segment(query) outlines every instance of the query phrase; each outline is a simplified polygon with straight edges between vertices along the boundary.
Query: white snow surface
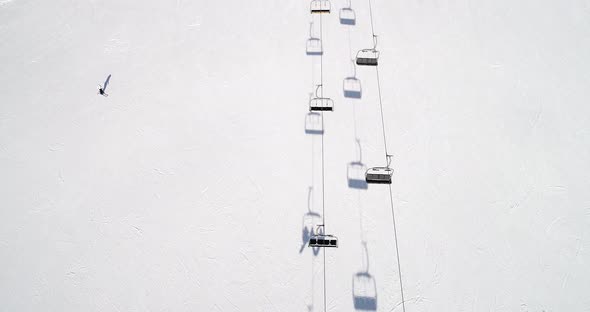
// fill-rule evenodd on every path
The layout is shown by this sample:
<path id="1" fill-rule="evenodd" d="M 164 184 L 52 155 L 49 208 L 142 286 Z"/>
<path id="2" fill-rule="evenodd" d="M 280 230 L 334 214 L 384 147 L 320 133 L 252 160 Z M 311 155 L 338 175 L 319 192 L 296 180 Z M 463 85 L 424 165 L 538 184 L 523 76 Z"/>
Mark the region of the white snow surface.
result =
<path id="1" fill-rule="evenodd" d="M 353 298 L 363 292 L 376 298 L 376 311 L 402 311 L 399 263 L 406 311 L 590 311 L 590 2 L 583 0 L 468 0 L 371 1 L 381 57 L 379 67 L 388 151 L 394 155 L 392 194 L 400 258 L 396 252 L 388 186 L 371 184 L 366 190 L 347 187 L 347 163 L 360 160 L 356 140 L 360 141 L 363 163 L 368 167 L 385 165 L 375 68 L 356 68 L 363 87 L 361 99 L 343 98 L 342 80 L 353 73 L 350 60 L 358 49 L 372 47 L 368 1 L 351 1 L 357 17 L 355 26 L 339 24 L 338 11 L 348 3 L 343 0 L 332 1 L 332 14 L 322 16 L 323 62 L 320 80 L 320 57 L 304 54 L 311 20 L 318 37 L 320 18 L 309 14 L 309 1 L 240 1 L 0 0 L 0 311 L 324 311 L 324 273 L 327 311 L 354 311 Z M 333 98 L 336 111 L 324 113 L 324 188 L 321 182 L 321 136 L 304 133 L 309 94 L 322 79 L 324 95 Z M 315 253 L 303 245 L 303 226 L 320 223 L 319 218 L 304 218 L 309 210 L 322 215 L 322 189 L 324 193 L 326 232 L 339 237 L 339 247 Z M 353 275 L 368 270 L 376 285 L 353 286 Z M 98 96 L 96 88 L 111 74 L 106 97 Z"/>

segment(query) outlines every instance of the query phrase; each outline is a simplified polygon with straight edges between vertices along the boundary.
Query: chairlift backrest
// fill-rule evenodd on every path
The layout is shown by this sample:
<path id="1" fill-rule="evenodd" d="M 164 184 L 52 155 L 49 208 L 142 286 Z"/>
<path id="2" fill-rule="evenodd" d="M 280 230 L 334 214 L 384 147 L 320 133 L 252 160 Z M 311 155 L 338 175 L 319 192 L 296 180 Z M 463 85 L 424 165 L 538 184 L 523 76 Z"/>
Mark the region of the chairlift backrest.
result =
<path id="1" fill-rule="evenodd" d="M 333 111 L 334 107 L 333 101 L 331 99 L 327 98 L 315 98 L 310 101 L 310 103 L 309 107 L 310 111 Z"/>
<path id="2" fill-rule="evenodd" d="M 310 9 L 311 13 L 330 13 L 331 5 L 329 0 L 312 0 L 310 4 Z"/>

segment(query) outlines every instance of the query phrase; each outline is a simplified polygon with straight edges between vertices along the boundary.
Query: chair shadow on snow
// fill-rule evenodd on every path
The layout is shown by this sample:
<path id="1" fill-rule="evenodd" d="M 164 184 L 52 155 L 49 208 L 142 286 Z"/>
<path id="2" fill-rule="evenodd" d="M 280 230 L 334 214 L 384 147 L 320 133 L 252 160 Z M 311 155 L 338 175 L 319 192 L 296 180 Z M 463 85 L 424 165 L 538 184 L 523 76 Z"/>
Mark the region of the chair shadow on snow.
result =
<path id="1" fill-rule="evenodd" d="M 299 251 L 300 254 L 305 250 L 309 242 L 311 236 L 315 235 L 315 228 L 317 224 L 321 224 L 322 220 L 321 216 L 319 213 L 312 211 L 312 195 L 313 187 L 310 186 L 308 189 L 308 211 L 303 215 L 302 222 L 302 244 Z M 314 256 L 317 256 L 319 254 L 320 248 L 318 247 L 313 247 L 312 250 Z"/>
<path id="2" fill-rule="evenodd" d="M 360 140 L 357 137 L 356 141 L 358 148 L 358 160 L 353 161 L 347 164 L 347 179 L 348 187 L 355 189 L 364 190 L 368 189 L 368 185 L 365 178 L 365 174 L 367 170 L 367 166 L 362 162 L 362 152 Z"/>
<path id="3" fill-rule="evenodd" d="M 352 8 L 351 5 L 351 0 L 348 1 L 348 6 L 346 7 L 341 8 L 339 15 L 340 24 L 354 26 L 356 23 L 356 16 L 355 12 Z"/>
<path id="4" fill-rule="evenodd" d="M 377 287 L 375 278 L 369 272 L 369 256 L 366 242 L 362 242 L 366 261 L 364 270 L 361 270 L 352 276 L 352 296 L 354 309 L 358 311 L 377 311 Z"/>
<path id="5" fill-rule="evenodd" d="M 356 76 L 356 65 L 355 60 L 351 60 L 352 64 L 353 73 L 350 77 L 345 77 L 343 81 L 343 89 L 344 97 L 348 98 L 359 99 L 362 97 L 362 87 L 361 82 Z"/>

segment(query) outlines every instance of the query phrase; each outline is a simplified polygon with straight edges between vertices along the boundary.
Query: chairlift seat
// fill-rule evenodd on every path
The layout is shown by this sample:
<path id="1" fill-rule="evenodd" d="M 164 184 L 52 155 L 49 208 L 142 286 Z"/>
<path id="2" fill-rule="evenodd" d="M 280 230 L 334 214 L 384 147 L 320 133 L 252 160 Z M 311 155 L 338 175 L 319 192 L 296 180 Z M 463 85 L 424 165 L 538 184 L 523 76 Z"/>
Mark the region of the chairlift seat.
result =
<path id="1" fill-rule="evenodd" d="M 377 66 L 378 64 L 378 59 L 376 58 L 357 58 L 356 60 L 356 64 L 362 66 Z"/>
<path id="2" fill-rule="evenodd" d="M 338 238 L 332 235 L 312 235 L 309 241 L 308 247 L 338 247 Z"/>
<path id="3" fill-rule="evenodd" d="M 330 13 L 331 6 L 330 1 L 326 0 L 312 0 L 310 4 L 310 9 L 311 13 L 316 13 L 314 14 L 323 13 Z"/>
<path id="4" fill-rule="evenodd" d="M 309 105 L 309 110 L 312 111 L 333 111 L 334 107 L 334 103 L 332 99 L 328 98 L 325 98 L 317 97 L 312 99 L 311 98 Z"/>
<path id="5" fill-rule="evenodd" d="M 367 183 L 380 184 L 391 184 L 392 182 L 393 169 L 386 167 L 375 167 L 367 170 L 365 175 L 365 179 Z"/>
<path id="6" fill-rule="evenodd" d="M 356 64 L 362 66 L 378 66 L 379 51 L 378 51 L 374 49 L 363 49 L 358 52 L 356 58 Z"/>

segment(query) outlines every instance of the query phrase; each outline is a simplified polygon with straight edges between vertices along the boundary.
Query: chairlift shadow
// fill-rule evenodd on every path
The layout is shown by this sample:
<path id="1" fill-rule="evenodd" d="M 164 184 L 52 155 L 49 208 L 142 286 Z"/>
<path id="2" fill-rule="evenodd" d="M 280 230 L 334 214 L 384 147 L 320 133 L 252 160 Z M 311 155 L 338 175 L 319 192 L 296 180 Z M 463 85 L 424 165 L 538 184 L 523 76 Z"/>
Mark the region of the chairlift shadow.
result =
<path id="1" fill-rule="evenodd" d="M 360 99 L 362 96 L 362 87 L 361 82 L 356 76 L 356 65 L 354 60 L 351 60 L 353 67 L 353 75 L 348 77 L 344 78 L 343 83 L 343 89 L 344 97 L 349 98 Z"/>
<path id="2" fill-rule="evenodd" d="M 358 272 L 352 276 L 352 292 L 354 308 L 359 311 L 377 311 L 377 291 L 376 280 L 369 272 L 369 260 L 368 251 L 366 246 L 366 242 L 363 242 L 367 262 L 365 270 Z"/>
<path id="3" fill-rule="evenodd" d="M 364 190 L 368 189 L 368 185 L 366 181 L 365 172 L 366 174 L 367 169 L 366 165 L 362 163 L 362 151 L 360 141 L 357 137 L 356 141 L 358 148 L 358 160 L 351 162 L 347 164 L 347 177 L 348 187 L 350 188 Z"/>
<path id="4" fill-rule="evenodd" d="M 315 226 L 323 221 L 322 220 L 321 215 L 311 210 L 311 196 L 313 188 L 309 186 L 308 191 L 308 211 L 303 215 L 302 222 L 302 244 L 300 248 L 299 253 L 301 254 L 308 244 L 311 237 L 316 235 L 315 230 Z M 314 256 L 318 255 L 321 247 L 313 247 L 312 250 Z"/>
<path id="5" fill-rule="evenodd" d="M 339 15 L 340 23 L 344 25 L 355 25 L 356 23 L 356 16 L 355 12 L 351 7 L 351 0 L 349 0 L 348 5 L 348 6 L 341 9 L 339 13 Z"/>
<path id="6" fill-rule="evenodd" d="M 310 22 L 309 38 L 307 39 L 306 46 L 306 54 L 312 56 L 318 56 L 323 54 L 323 48 L 321 39 L 313 36 L 313 22 Z"/>
<path id="7" fill-rule="evenodd" d="M 306 134 L 315 135 L 323 135 L 324 133 L 323 119 L 320 113 L 314 112 L 310 112 L 306 114 L 305 121 L 305 132 Z"/>
<path id="8" fill-rule="evenodd" d="M 366 165 L 361 162 L 356 161 L 348 163 L 347 170 L 347 175 L 348 187 L 350 188 L 364 190 L 368 189 L 368 185 L 365 178 L 365 173 L 367 169 Z"/>

